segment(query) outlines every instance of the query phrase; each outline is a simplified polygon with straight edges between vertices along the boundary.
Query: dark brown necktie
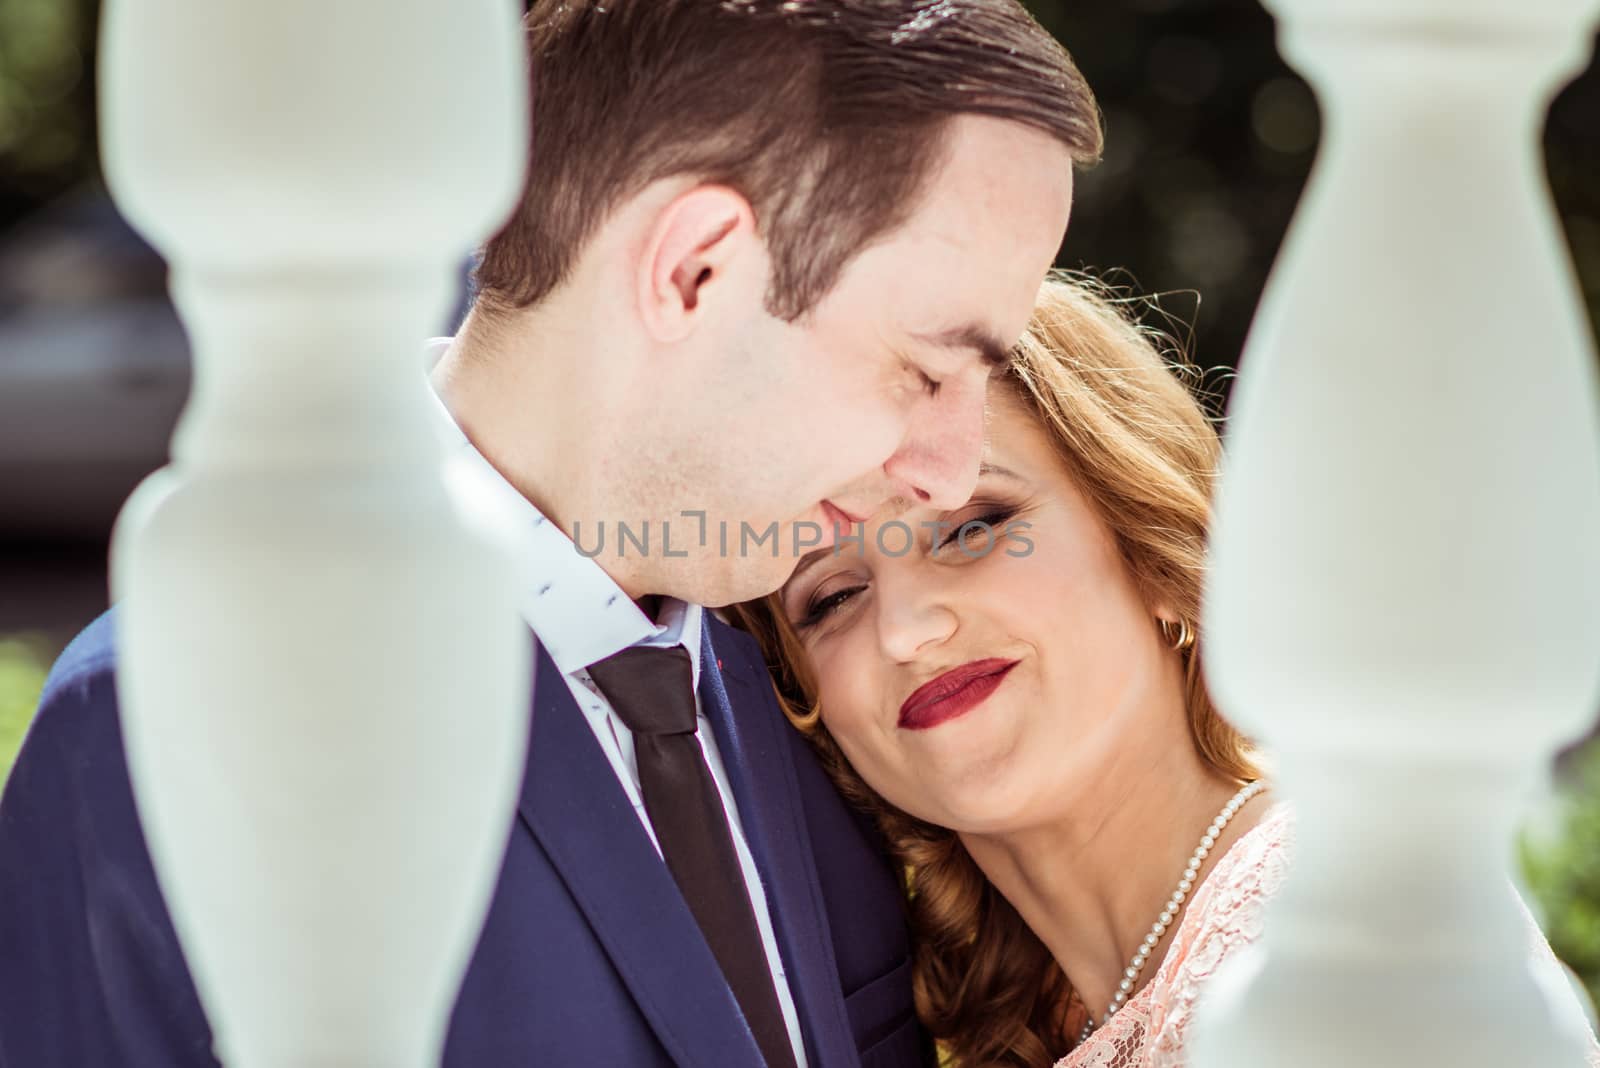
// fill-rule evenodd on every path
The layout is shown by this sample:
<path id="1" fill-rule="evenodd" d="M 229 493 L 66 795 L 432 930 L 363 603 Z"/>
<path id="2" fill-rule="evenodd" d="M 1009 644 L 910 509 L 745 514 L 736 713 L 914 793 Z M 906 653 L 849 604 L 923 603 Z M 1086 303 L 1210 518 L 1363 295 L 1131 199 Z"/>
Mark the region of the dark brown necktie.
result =
<path id="1" fill-rule="evenodd" d="M 715 957 L 770 1068 L 794 1068 L 796 1063 L 724 808 L 699 744 L 691 659 L 683 645 L 670 648 L 632 647 L 589 666 L 588 672 L 633 735 L 643 801 L 667 865 Z"/>

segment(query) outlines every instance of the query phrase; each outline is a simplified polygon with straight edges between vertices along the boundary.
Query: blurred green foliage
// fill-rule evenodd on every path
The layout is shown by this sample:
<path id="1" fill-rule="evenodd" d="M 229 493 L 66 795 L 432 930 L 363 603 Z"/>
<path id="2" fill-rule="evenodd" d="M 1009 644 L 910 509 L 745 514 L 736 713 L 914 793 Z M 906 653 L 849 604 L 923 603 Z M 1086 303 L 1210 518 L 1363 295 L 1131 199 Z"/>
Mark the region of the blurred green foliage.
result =
<path id="1" fill-rule="evenodd" d="M 37 704 L 54 650 L 41 636 L 28 634 L 0 636 L 0 786 L 5 781 Z"/>
<path id="2" fill-rule="evenodd" d="M 30 207 L 95 174 L 98 170 L 96 145 L 92 69 L 98 3 L 93 0 L 0 0 L 0 226 L 10 221 Z"/>
<path id="3" fill-rule="evenodd" d="M 1595 1004 L 1600 1007 L 1600 741 L 1594 741 L 1574 756 L 1569 766 L 1571 777 L 1563 791 L 1561 806 L 1551 834 L 1524 834 L 1520 843 L 1522 864 L 1528 887 L 1542 911 L 1543 926 L 1556 953 L 1579 975 Z"/>

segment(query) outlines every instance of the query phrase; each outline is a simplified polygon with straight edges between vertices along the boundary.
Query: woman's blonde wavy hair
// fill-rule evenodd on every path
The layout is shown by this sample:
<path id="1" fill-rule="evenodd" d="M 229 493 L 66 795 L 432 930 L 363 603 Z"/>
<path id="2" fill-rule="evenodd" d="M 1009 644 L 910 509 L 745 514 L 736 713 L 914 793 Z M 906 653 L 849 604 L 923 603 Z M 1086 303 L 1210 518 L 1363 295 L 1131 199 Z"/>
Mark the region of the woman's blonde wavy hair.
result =
<path id="1" fill-rule="evenodd" d="M 1211 492 L 1221 452 L 1218 435 L 1184 378 L 1198 383 L 1198 373 L 1158 332 L 1141 327 L 1123 311 L 1130 301 L 1088 277 L 1056 275 L 1042 284 L 1032 319 L 1008 372 L 995 386 L 1013 390 L 1051 435 L 1061 462 L 1107 524 L 1147 604 L 1166 603 L 1197 632 L 1196 644 L 1185 651 L 1188 724 L 1197 753 L 1210 768 L 1242 783 L 1262 777 L 1262 756 L 1214 708 L 1200 669 L 1198 627 Z M 923 822 L 891 806 L 864 784 L 821 722 L 817 691 L 803 646 L 775 595 L 733 607 L 736 620 L 759 640 L 786 716 L 809 738 L 842 795 L 874 817 L 904 874 L 914 947 L 914 994 L 918 1013 L 952 1065 L 1048 1067 L 1062 1054 L 1068 1032 L 1069 981 L 1048 950 L 977 867 L 954 832 Z"/>

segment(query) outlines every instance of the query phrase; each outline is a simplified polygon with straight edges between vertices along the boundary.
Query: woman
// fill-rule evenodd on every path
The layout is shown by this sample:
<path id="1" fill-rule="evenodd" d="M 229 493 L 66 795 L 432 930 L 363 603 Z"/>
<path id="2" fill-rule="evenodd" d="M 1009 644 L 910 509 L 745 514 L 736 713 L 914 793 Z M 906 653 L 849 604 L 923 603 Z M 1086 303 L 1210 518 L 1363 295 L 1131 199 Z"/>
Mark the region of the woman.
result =
<path id="1" fill-rule="evenodd" d="M 1269 789 L 1265 757 L 1215 711 L 1202 680 L 1196 646 L 1210 491 L 1221 449 L 1211 424 L 1150 339 L 1087 284 L 1047 281 L 1012 369 L 992 391 L 988 450 L 974 497 L 954 514 L 917 507 L 867 529 L 860 549 L 820 550 L 803 560 L 781 592 L 739 608 L 740 620 L 762 641 L 789 718 L 812 739 L 844 794 L 875 815 L 908 874 L 919 1014 L 956 1065 L 1180 1066 L 1194 1004 L 1213 968 L 1259 933 L 1260 905 L 1283 879 L 1292 843 L 1291 812 Z"/>

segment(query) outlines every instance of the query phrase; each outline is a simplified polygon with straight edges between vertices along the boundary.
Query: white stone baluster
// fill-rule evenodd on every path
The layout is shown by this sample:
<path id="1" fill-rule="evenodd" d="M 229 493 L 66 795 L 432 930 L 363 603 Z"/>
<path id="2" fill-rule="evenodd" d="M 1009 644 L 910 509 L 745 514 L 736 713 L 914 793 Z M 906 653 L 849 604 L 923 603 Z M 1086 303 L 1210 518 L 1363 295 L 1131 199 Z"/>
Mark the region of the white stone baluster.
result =
<path id="1" fill-rule="evenodd" d="M 1266 0 L 1279 17 L 1281 49 L 1319 90 L 1326 130 L 1320 157 L 1246 348 L 1234 400 L 1206 611 L 1208 672 L 1226 712 L 1280 754 L 1282 791 L 1299 805 L 1294 869 L 1270 910 L 1263 944 L 1218 978 L 1196 1024 L 1195 1068 L 1330 1068 L 1334 1065 L 1576 1068 L 1584 1063 L 1568 991 L 1534 981 L 1528 933 L 1508 887 L 1513 829 L 1525 794 L 1560 745 L 1592 721 L 1600 682 L 1600 441 L 1594 347 L 1544 181 L 1538 138 L 1550 96 L 1590 55 L 1596 0 Z"/>
<path id="2" fill-rule="evenodd" d="M 446 464 L 422 373 L 422 343 L 449 312 L 459 263 L 506 215 L 519 189 L 527 142 L 526 84 L 517 6 L 509 0 L 272 0 L 107 0 L 102 28 L 101 109 L 106 173 L 118 205 L 171 262 L 173 293 L 194 345 L 195 386 L 173 442 L 172 463 L 137 489 L 118 521 L 113 552 L 123 725 L 135 794 L 159 878 L 225 1063 L 231 1068 L 340 1065 L 408 1068 L 438 1063 L 450 1011 L 503 858 L 526 754 L 530 639 L 516 612 L 510 562 L 491 507 Z"/>

